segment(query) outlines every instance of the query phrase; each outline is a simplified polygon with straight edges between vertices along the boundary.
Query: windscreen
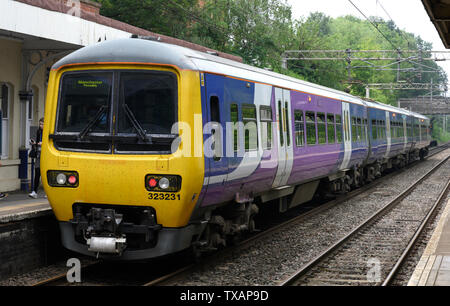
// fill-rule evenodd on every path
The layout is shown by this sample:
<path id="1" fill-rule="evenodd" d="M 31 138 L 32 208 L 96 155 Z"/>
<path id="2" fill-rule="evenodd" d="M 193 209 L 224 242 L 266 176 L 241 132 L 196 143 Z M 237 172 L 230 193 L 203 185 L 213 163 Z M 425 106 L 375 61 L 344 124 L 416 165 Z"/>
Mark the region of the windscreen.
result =
<path id="1" fill-rule="evenodd" d="M 135 128 L 125 110 L 123 104 L 127 105 L 129 109 L 143 129 L 148 134 L 170 134 L 172 126 L 175 122 L 177 113 L 176 106 L 176 80 L 174 75 L 168 73 L 158 72 L 129 72 L 125 73 L 121 73 L 120 82 L 119 124 L 118 133 L 135 133 Z"/>
<path id="2" fill-rule="evenodd" d="M 98 116 L 98 120 L 92 126 L 91 132 L 96 133 L 109 133 L 109 112 L 111 102 L 113 73 L 76 73 L 72 74 L 68 74 L 63 77 L 60 94 L 60 101 L 57 132 L 80 132 L 91 122 Z"/>
<path id="3" fill-rule="evenodd" d="M 107 153 L 134 154 L 171 154 L 171 143 L 178 135 L 172 133 L 172 126 L 176 123 L 178 116 L 178 101 L 177 78 L 174 73 L 163 71 L 112 70 L 106 71 L 69 72 L 64 74 L 61 81 L 56 129 L 55 135 L 50 135 L 55 141 L 55 147 L 64 150 L 91 151 Z"/>

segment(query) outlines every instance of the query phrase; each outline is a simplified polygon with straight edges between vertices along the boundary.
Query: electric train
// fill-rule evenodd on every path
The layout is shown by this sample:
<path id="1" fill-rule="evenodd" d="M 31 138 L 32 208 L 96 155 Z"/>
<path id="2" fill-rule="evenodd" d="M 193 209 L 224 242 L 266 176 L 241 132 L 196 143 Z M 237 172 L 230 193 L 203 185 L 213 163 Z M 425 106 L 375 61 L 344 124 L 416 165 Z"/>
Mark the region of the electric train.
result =
<path id="1" fill-rule="evenodd" d="M 429 118 L 406 110 L 363 99 L 335 90 L 212 55 L 165 43 L 136 38 L 109 41 L 83 48 L 63 58 L 52 67 L 49 80 L 42 148 L 41 171 L 45 190 L 61 229 L 63 246 L 73 251 L 106 259 L 130 260 L 147 259 L 178 252 L 192 247 L 199 250 L 216 249 L 226 244 L 229 239 L 255 229 L 255 217 L 264 205 L 276 205 L 281 212 L 311 200 L 317 192 L 345 193 L 380 176 L 386 169 L 403 167 L 413 160 L 426 157 L 430 143 Z"/>

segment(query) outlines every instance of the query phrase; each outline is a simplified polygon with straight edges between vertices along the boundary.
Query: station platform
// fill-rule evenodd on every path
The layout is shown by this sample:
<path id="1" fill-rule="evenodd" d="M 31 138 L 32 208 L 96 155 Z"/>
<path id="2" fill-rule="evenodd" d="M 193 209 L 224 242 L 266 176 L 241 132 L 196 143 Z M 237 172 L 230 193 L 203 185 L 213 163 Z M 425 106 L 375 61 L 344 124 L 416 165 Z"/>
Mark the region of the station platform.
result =
<path id="1" fill-rule="evenodd" d="M 408 286 L 450 286 L 450 199 L 446 205 L 436 228 L 415 270 L 408 283 Z"/>
<path id="2" fill-rule="evenodd" d="M 53 214 L 51 207 L 47 199 L 43 190 L 38 192 L 38 199 L 29 198 L 28 193 L 18 192 L 9 193 L 6 198 L 0 199 L 0 224 L 5 223 L 39 217 Z"/>

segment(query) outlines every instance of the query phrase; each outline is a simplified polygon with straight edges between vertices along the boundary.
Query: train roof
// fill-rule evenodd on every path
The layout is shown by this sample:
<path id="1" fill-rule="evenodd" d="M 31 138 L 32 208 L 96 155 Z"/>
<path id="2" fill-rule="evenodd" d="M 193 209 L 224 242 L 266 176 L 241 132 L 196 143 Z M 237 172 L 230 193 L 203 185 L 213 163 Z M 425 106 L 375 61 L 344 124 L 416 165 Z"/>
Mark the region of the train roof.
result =
<path id="1" fill-rule="evenodd" d="M 149 63 L 176 66 L 180 69 L 207 72 L 229 76 L 304 92 L 328 97 L 334 99 L 371 107 L 407 115 L 413 115 L 409 111 L 377 102 L 366 101 L 347 93 L 277 73 L 220 57 L 179 46 L 145 39 L 128 38 L 103 42 L 80 49 L 63 58 L 53 65 L 52 69 L 59 69 L 68 65 L 84 63 Z M 423 119 L 429 119 L 419 114 L 413 114 Z"/>
<path id="2" fill-rule="evenodd" d="M 430 120 L 430 118 L 428 118 L 428 117 L 421 114 L 415 112 L 409 111 L 411 115 L 412 116 L 413 116 L 420 119 Z"/>
<path id="3" fill-rule="evenodd" d="M 179 46 L 153 41 L 141 39 L 130 38 L 128 39 L 120 39 L 103 42 L 77 50 L 62 59 L 53 65 L 52 69 L 59 69 L 65 66 L 82 63 L 149 63 L 169 65 L 175 66 L 181 69 L 201 71 L 230 76 L 247 80 L 310 93 L 350 102 L 362 105 L 364 104 L 361 99 L 343 92 L 294 78 L 227 59 Z"/>
<path id="4" fill-rule="evenodd" d="M 94 63 L 151 63 L 177 66 L 181 69 L 185 69 L 196 70 L 195 66 L 187 56 L 196 51 L 178 46 L 164 43 L 140 39 L 130 39 L 120 39 L 102 42 L 89 46 L 77 50 L 63 58 L 53 65 L 52 69 L 59 69 L 64 66 L 83 63 L 89 64 Z"/>
<path id="5" fill-rule="evenodd" d="M 365 102 L 368 107 L 370 107 L 380 109 L 387 111 L 393 112 L 410 116 L 410 112 L 407 110 L 389 105 L 374 101 L 368 101 L 366 100 Z"/>

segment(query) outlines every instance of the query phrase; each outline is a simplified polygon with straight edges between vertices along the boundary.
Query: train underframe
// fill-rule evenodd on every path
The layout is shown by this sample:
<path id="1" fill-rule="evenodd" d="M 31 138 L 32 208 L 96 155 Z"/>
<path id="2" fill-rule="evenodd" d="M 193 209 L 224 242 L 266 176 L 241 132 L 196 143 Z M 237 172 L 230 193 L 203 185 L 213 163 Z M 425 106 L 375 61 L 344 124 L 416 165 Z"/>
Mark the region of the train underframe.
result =
<path id="1" fill-rule="evenodd" d="M 231 243 L 235 243 L 243 233 L 256 231 L 255 217 L 266 202 L 271 202 L 278 207 L 278 212 L 282 213 L 294 207 L 310 201 L 314 198 L 334 197 L 339 194 L 344 194 L 371 182 L 380 177 L 387 171 L 391 169 L 395 170 L 400 169 L 417 160 L 423 160 L 428 154 L 428 148 L 424 148 L 419 150 L 415 150 L 409 153 L 401 154 L 389 159 L 379 160 L 371 164 L 356 166 L 333 176 L 324 178 L 301 185 L 285 189 L 286 194 L 272 191 L 263 195 L 256 196 L 253 201 L 246 203 L 234 203 L 222 206 L 212 211 L 208 212 L 209 217 L 204 218 L 210 220 L 202 233 L 196 237 L 192 247 L 199 253 L 213 251 L 226 246 Z"/>
<path id="2" fill-rule="evenodd" d="M 416 160 L 425 158 L 428 153 L 428 147 L 405 154 L 401 154 L 386 160 L 379 160 L 371 164 L 358 166 L 336 174 L 300 185 L 278 190 L 274 190 L 248 199 L 241 203 L 234 201 L 206 211 L 202 217 L 203 221 L 189 225 L 184 228 L 171 229 L 163 228 L 157 221 L 157 213 L 152 207 L 139 207 L 111 206 L 88 204 L 75 204 L 73 208 L 74 218 L 68 223 L 64 223 L 60 225 L 63 235 L 63 242 L 70 249 L 89 255 L 95 255 L 105 258 L 140 259 L 156 257 L 183 250 L 187 247 L 192 246 L 196 256 L 236 243 L 244 233 L 252 232 L 256 230 L 255 218 L 263 207 L 270 202 L 276 205 L 278 212 L 282 213 L 294 207 L 310 201 L 314 198 L 332 197 L 338 194 L 344 194 L 371 182 L 390 169 L 400 169 Z"/>

